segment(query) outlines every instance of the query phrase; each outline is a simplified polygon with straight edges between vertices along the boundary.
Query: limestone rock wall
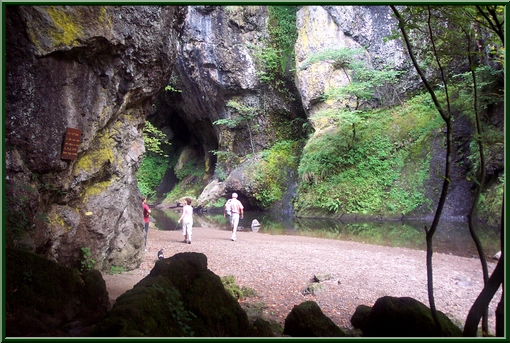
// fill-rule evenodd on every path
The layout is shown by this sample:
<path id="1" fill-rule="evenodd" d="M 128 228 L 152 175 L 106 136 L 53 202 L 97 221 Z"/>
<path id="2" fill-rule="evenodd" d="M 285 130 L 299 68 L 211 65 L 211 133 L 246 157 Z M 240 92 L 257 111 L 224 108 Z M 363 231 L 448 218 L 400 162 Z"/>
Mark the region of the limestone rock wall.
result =
<path id="1" fill-rule="evenodd" d="M 268 6 L 189 6 L 182 34 L 179 41 L 179 52 L 175 68 L 169 82 L 174 91 L 166 91 L 161 98 L 161 106 L 149 117 L 160 125 L 170 127 L 169 131 L 178 135 L 185 130 L 186 136 L 179 138 L 184 146 L 182 151 L 188 153 L 190 149 L 196 150 L 198 156 L 202 156 L 209 176 L 204 185 L 213 182 L 217 192 L 212 197 L 208 190 L 213 186 L 207 186 L 199 200 L 199 206 L 207 206 L 208 201 L 233 190 L 227 183 L 220 183 L 218 188 L 218 176 L 222 179 L 231 174 L 239 164 L 269 146 L 279 138 L 277 132 L 280 127 L 296 125 L 301 127 L 306 118 L 299 99 L 299 94 L 292 80 L 286 80 L 288 87 L 285 93 L 275 89 L 274 84 L 262 82 L 259 75 L 264 69 L 260 55 L 270 40 L 268 29 Z M 250 122 L 241 122 L 238 126 L 219 125 L 213 124 L 219 120 L 239 120 L 239 112 L 229 105 L 230 102 L 246 109 L 254 109 L 251 113 L 256 114 Z M 296 118 L 301 118 L 302 122 L 291 124 Z M 211 151 L 221 151 L 222 155 L 214 155 Z M 250 190 L 250 185 L 244 185 L 243 189 Z M 181 119 L 176 123 L 176 116 Z M 251 196 L 249 190 L 246 195 Z"/>
<path id="2" fill-rule="evenodd" d="M 6 10 L 6 104 L 5 108 L 6 190 L 9 219 L 6 230 L 9 241 L 15 245 L 25 245 L 37 252 L 71 267 L 77 263 L 82 248 L 89 248 L 97 269 L 107 269 L 112 266 L 136 267 L 140 263 L 143 241 L 143 221 L 140 198 L 135 173 L 144 150 L 141 130 L 156 93 L 164 86 L 176 58 L 176 38 L 181 27 L 184 9 L 176 6 L 15 6 L 7 5 Z M 60 159 L 65 132 L 68 127 L 80 129 L 82 133 L 77 157 L 73 160 Z M 24 222 L 35 222 L 30 232 L 19 232 Z"/>
<path id="3" fill-rule="evenodd" d="M 327 103 L 321 100 L 321 96 L 329 89 L 333 87 L 341 87 L 347 85 L 350 81 L 345 70 L 336 66 L 334 62 L 329 60 L 314 63 L 305 68 L 301 68 L 306 60 L 311 56 L 325 50 L 345 48 L 355 49 L 360 48 L 365 52 L 363 57 L 366 63 L 371 65 L 376 69 L 381 66 L 389 66 L 406 72 L 401 82 L 399 92 L 403 93 L 408 88 L 416 87 L 415 74 L 406 58 L 405 51 L 399 40 L 385 40 L 396 26 L 396 21 L 391 15 L 391 9 L 387 6 L 302 6 L 297 14 L 297 27 L 299 36 L 295 46 L 296 62 L 296 82 L 301 96 L 302 104 L 309 117 L 313 118 L 317 111 L 327 108 L 334 108 L 340 106 L 336 103 Z"/>

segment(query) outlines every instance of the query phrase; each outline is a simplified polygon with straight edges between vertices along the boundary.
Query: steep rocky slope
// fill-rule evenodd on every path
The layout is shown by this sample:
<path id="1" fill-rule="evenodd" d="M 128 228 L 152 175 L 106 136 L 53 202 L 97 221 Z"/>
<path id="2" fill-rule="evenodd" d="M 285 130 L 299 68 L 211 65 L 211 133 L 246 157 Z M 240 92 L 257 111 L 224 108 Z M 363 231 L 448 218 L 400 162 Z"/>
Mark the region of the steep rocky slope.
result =
<path id="1" fill-rule="evenodd" d="M 166 83 L 177 54 L 176 43 L 185 10 L 177 6 L 9 6 L 5 7 L 6 31 L 6 101 L 5 112 L 6 188 L 8 215 L 7 237 L 10 243 L 26 246 L 63 264 L 72 266 L 77 265 L 82 248 L 89 248 L 99 269 L 107 269 L 115 265 L 134 268 L 140 263 L 143 238 L 139 193 L 135 173 L 144 150 L 141 130 L 155 95 Z M 68 128 L 80 129 L 79 146 L 74 159 L 62 159 L 63 141 Z M 25 226 L 34 223 L 27 233 Z"/>

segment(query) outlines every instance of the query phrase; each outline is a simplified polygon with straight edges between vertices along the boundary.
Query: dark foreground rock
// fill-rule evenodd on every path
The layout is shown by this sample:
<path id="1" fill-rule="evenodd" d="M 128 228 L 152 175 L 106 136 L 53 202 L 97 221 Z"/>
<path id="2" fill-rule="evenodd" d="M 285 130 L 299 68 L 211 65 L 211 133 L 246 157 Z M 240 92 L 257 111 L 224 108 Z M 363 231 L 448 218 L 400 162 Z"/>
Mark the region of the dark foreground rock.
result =
<path id="1" fill-rule="evenodd" d="M 288 335 L 292 337 L 342 337 L 346 336 L 345 332 L 339 327 L 329 318 L 324 314 L 317 303 L 313 301 L 306 301 L 294 307 L 285 320 L 284 331 L 284 335 Z"/>
<path id="2" fill-rule="evenodd" d="M 43 256 L 25 251 L 7 248 L 6 255 L 5 289 L 6 293 L 6 320 L 5 324 L 6 336 L 11 337 L 46 336 L 71 336 L 83 334 L 83 330 L 101 319 L 107 312 L 109 305 L 109 301 L 105 283 L 99 271 L 95 270 L 81 273 L 76 269 L 71 269 L 49 260 Z"/>
<path id="3" fill-rule="evenodd" d="M 119 297 L 113 307 L 104 320 L 99 323 L 91 332 L 91 336 L 98 337 L 219 337 L 244 337 L 256 335 L 253 327 L 249 322 L 247 315 L 242 309 L 236 299 L 226 291 L 219 276 L 207 269 L 207 257 L 200 253 L 180 253 L 168 258 L 157 261 L 150 274 L 131 289 Z"/>
<path id="4" fill-rule="evenodd" d="M 436 328 L 429 308 L 421 302 L 409 297 L 395 297 L 385 296 L 377 300 L 371 309 L 367 306 L 363 305 L 359 306 L 350 321 L 354 327 L 361 329 L 364 337 L 437 337 Z M 438 316 L 441 323 L 443 337 L 460 337 L 462 333 L 461 329 L 454 324 L 446 315 L 438 310 Z"/>

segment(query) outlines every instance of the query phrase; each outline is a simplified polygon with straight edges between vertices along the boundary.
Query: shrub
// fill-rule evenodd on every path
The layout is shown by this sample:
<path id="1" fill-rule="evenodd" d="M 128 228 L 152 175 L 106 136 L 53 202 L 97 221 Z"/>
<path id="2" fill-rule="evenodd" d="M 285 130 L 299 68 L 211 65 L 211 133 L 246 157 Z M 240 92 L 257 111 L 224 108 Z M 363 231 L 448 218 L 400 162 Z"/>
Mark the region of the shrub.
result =
<path id="1" fill-rule="evenodd" d="M 155 196 L 157 188 L 161 182 L 165 174 L 168 167 L 168 159 L 160 155 L 150 153 L 144 157 L 140 166 L 136 174 L 138 183 L 139 190 L 143 194 L 148 198 Z"/>
<path id="2" fill-rule="evenodd" d="M 281 200 L 288 187 L 289 182 L 292 182 L 292 175 L 296 173 L 299 160 L 299 156 L 301 149 L 301 143 L 297 141 L 278 141 L 271 148 L 262 152 L 261 158 L 253 169 L 255 182 L 254 183 L 254 197 L 260 204 L 262 208 L 268 208 L 274 203 Z"/>
<path id="3" fill-rule="evenodd" d="M 234 298 L 243 300 L 246 297 L 251 297 L 256 295 L 257 294 L 255 290 L 243 286 L 241 288 L 236 284 L 234 276 L 230 275 L 222 277 L 221 276 L 221 280 L 225 288 Z"/>
<path id="4" fill-rule="evenodd" d="M 394 110 L 386 109 L 361 112 L 364 118 L 357 128 L 356 139 L 352 137 L 351 127 L 341 124 L 312 138 L 305 147 L 298 169 L 298 174 L 301 180 L 295 206 L 296 210 L 307 209 L 316 209 L 332 213 L 352 213 L 368 215 L 399 215 L 408 213 L 426 201 L 423 184 L 428 176 L 430 138 L 435 130 L 439 127 L 440 121 L 433 108 L 429 106 L 426 96 L 419 96 L 398 112 Z"/>

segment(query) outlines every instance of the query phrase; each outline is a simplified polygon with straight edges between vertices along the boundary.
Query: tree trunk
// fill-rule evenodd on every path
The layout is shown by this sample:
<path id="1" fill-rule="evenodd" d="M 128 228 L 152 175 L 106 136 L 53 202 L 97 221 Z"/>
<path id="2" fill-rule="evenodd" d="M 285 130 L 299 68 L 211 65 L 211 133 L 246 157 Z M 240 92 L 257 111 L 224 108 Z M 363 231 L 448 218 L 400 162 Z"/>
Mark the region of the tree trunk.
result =
<path id="1" fill-rule="evenodd" d="M 405 29 L 405 22 L 398 11 L 395 6 L 391 5 L 390 6 L 399 22 L 399 27 L 405 42 L 409 55 L 416 70 L 432 99 L 436 108 L 440 114 L 446 125 L 446 143 L 447 147 L 445 172 L 441 194 L 432 224 L 430 230 L 426 230 L 427 255 L 426 259 L 427 265 L 427 279 L 429 302 L 432 317 L 435 323 L 438 336 L 442 336 L 442 330 L 435 305 L 433 290 L 433 279 L 432 256 L 433 251 L 432 246 L 432 240 L 439 222 L 446 198 L 450 181 L 451 149 L 452 144 L 451 139 L 451 115 L 443 110 L 436 96 L 433 88 L 428 81 L 420 67 L 415 57 L 409 38 Z"/>
<path id="2" fill-rule="evenodd" d="M 477 332 L 479 322 L 484 313 L 497 290 L 503 282 L 504 276 L 504 268 L 503 255 L 499 260 L 496 267 L 491 276 L 472 306 L 468 314 L 465 324 L 463 334 L 464 337 L 475 337 Z"/>
<path id="3" fill-rule="evenodd" d="M 477 131 L 476 139 L 478 146 L 480 167 L 475 196 L 474 195 L 472 206 L 468 215 L 468 224 L 470 233 L 476 247 L 482 268 L 484 284 L 485 286 L 489 277 L 487 264 L 482 244 L 479 239 L 474 226 L 474 221 L 477 210 L 477 206 L 483 186 L 486 173 L 485 166 L 485 162 L 482 139 L 482 135 L 478 109 L 478 102 L 477 81 L 475 72 L 475 68 L 471 56 L 470 42 L 471 40 L 468 32 L 465 31 L 467 43 L 467 52 L 473 83 L 473 103 L 475 118 L 476 129 Z M 482 331 L 485 336 L 489 334 L 488 321 L 488 307 L 483 315 L 482 326 Z"/>

